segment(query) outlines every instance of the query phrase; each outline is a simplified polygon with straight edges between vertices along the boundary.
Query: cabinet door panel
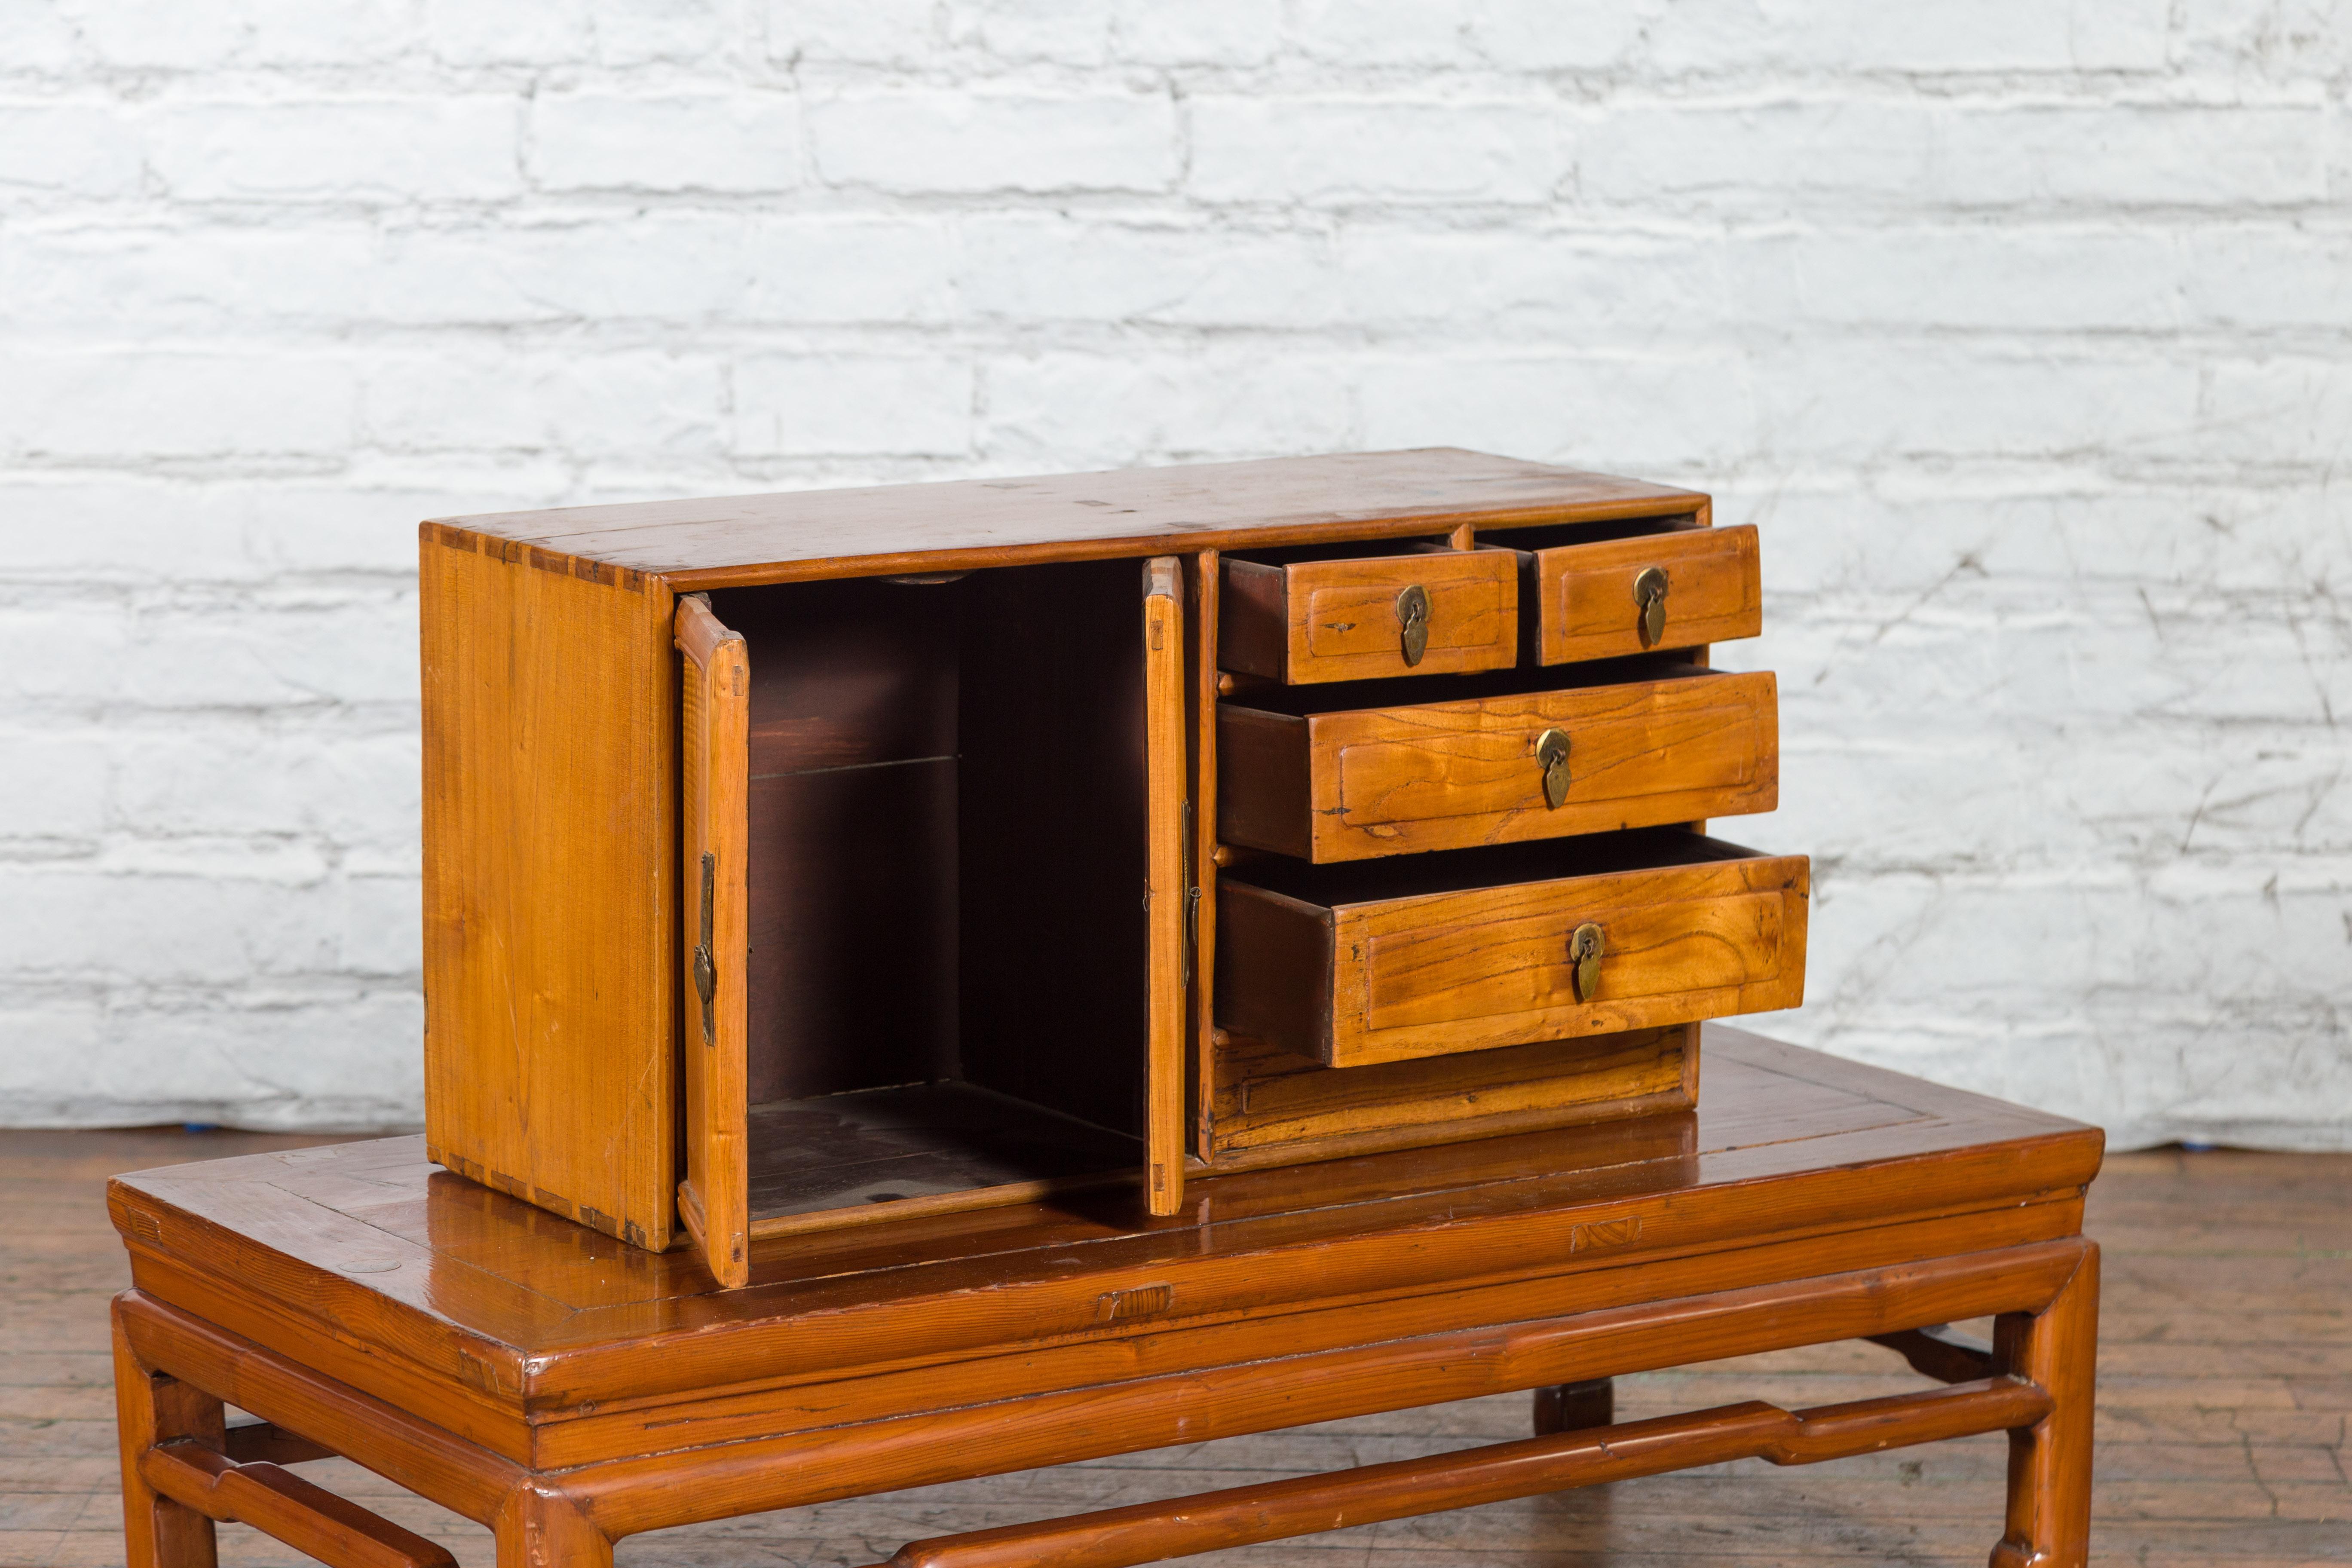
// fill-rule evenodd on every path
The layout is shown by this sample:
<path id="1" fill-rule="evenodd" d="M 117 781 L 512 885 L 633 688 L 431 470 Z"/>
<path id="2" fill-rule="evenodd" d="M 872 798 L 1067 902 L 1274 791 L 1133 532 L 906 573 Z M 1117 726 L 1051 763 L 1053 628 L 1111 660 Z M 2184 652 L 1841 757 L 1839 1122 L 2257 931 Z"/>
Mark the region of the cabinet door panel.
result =
<path id="1" fill-rule="evenodd" d="M 1183 1132 L 1186 1115 L 1184 1040 L 1187 931 L 1193 911 L 1187 849 L 1184 648 L 1181 564 L 1171 556 L 1146 562 L 1143 605 L 1149 908 L 1147 1121 L 1147 1191 L 1152 1215 L 1174 1215 L 1181 1202 L 1183 1178 Z"/>
<path id="2" fill-rule="evenodd" d="M 745 1006 L 749 677 L 746 641 L 719 623 L 701 597 L 680 600 L 675 638 L 681 654 L 681 946 L 687 1173 L 677 1193 L 680 1216 L 714 1277 L 726 1287 L 749 1280 Z"/>

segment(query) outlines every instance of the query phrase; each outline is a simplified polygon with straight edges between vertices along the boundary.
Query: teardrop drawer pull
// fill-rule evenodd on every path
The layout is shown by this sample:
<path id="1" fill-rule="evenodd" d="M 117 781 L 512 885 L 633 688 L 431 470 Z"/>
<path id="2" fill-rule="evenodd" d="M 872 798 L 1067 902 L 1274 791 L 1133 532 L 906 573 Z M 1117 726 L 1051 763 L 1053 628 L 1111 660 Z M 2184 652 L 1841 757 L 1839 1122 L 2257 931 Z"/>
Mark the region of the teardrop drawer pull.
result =
<path id="1" fill-rule="evenodd" d="M 1396 611 L 1401 626 L 1402 656 L 1407 667 L 1417 667 L 1426 651 L 1429 636 L 1430 602 L 1426 588 L 1417 584 L 1405 588 L 1397 597 Z"/>
<path id="2" fill-rule="evenodd" d="M 1663 637 L 1665 625 L 1665 600 L 1671 584 L 1664 568 L 1653 565 L 1643 570 L 1634 579 L 1633 595 L 1638 609 L 1638 630 L 1641 643 L 1643 648 L 1655 647 Z"/>
<path id="3" fill-rule="evenodd" d="M 1606 946 L 1603 930 L 1599 924 L 1588 921 L 1579 925 L 1571 934 L 1569 950 L 1572 963 L 1577 999 L 1581 1003 L 1591 1003 L 1597 994 L 1601 966 Z"/>
<path id="4" fill-rule="evenodd" d="M 1543 785 L 1545 799 L 1549 809 L 1557 810 L 1564 804 L 1571 784 L 1569 766 L 1570 739 L 1565 731 L 1555 728 L 1544 731 L 1537 740 L 1535 756 L 1543 772 Z"/>

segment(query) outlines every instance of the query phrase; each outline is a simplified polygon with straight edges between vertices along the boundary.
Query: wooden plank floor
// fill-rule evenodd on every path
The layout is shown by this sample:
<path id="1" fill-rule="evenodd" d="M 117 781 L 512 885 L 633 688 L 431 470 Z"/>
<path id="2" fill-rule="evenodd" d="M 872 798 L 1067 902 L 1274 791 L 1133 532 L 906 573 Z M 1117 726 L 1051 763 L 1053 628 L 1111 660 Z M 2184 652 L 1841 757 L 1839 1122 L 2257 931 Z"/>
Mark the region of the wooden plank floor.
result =
<path id="1" fill-rule="evenodd" d="M 2113 1157 L 2092 1195 L 2090 1230 L 2105 1247 L 2095 1562 L 2158 1567 L 2352 1563 L 2352 1480 L 2347 1480 L 2347 1426 L 2352 1416 L 2352 1157 L 2166 1152 Z M 1793 1470 L 1747 1462 L 1194 1559 L 1240 1568 L 1660 1568 L 1669 1563 L 1762 1568 L 1833 1561 L 1980 1565 L 1999 1532 L 2005 1444 L 1993 1436 Z M 0 1133 L 0 1237 L 7 1255 L 0 1298 L 0 1565 L 121 1563 L 105 1303 L 128 1277 L 100 1191 L 106 1173 L 320 1140 L 172 1132 Z M 1510 1395 L 667 1531 L 623 1542 L 623 1564 L 861 1564 L 881 1561 L 907 1539 L 1517 1436 L 1528 1431 L 1526 1397 Z M 1888 1352 L 1855 1343 L 1722 1362 L 1620 1381 L 1621 1419 L 1761 1396 L 1793 1407 L 1918 1386 Z M 492 1563 L 487 1533 L 337 1460 L 305 1472 L 448 1544 L 467 1567 Z M 237 1566 L 305 1562 L 243 1527 L 224 1527 L 222 1563 Z"/>

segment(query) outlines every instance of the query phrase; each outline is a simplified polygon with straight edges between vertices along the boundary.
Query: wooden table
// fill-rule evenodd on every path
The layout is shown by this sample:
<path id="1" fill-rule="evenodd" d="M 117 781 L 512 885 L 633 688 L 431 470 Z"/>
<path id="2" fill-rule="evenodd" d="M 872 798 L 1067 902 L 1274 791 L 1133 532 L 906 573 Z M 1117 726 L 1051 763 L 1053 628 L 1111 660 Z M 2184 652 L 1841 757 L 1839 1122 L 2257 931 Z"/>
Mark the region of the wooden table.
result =
<path id="1" fill-rule="evenodd" d="M 2102 1158 L 2096 1129 L 1711 1026 L 1703 1108 L 1688 1113 L 1201 1180 L 1175 1217 L 1149 1219 L 1128 1192 L 778 1239 L 756 1249 L 750 1288 L 721 1292 L 689 1253 L 648 1254 L 428 1165 L 415 1137 L 236 1158 L 117 1178 L 109 1195 L 136 1286 L 115 1302 L 117 1381 L 131 1568 L 209 1564 L 214 1520 L 240 1520 L 331 1564 L 448 1563 L 446 1552 L 302 1480 L 281 1465 L 334 1452 L 493 1529 L 501 1565 L 607 1563 L 618 1537 L 699 1521 L 1507 1391 L 1537 1389 L 1535 1437 L 1460 1452 L 908 1544 L 892 1561 L 940 1568 L 1130 1563 L 1751 1456 L 1796 1464 L 1998 1429 L 2011 1435 L 2008 1517 L 1992 1564 L 2083 1564 L 2087 1542 L 2098 1249 L 2080 1234 L 2083 1194 Z M 1605 1426 L 1608 1376 L 1858 1336 L 1890 1345 L 1935 1383 L 1917 1393 L 1791 1413 L 1757 1403 Z M 1996 1343 L 1971 1348 L 1937 1326 L 1998 1314 Z M 224 1401 L 263 1419 L 225 1428 Z"/>

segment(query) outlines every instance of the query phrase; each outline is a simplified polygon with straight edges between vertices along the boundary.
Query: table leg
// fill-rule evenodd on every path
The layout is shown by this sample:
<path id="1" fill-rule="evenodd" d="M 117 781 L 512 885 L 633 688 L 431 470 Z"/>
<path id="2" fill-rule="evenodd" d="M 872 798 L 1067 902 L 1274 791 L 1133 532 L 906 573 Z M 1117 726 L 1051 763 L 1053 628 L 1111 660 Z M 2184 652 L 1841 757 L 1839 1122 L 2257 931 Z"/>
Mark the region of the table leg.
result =
<path id="1" fill-rule="evenodd" d="M 1613 1379 L 1601 1378 L 1569 1384 L 1539 1387 L 1533 1391 L 1533 1430 L 1538 1436 L 1612 1424 L 1614 1418 Z"/>
<path id="2" fill-rule="evenodd" d="M 215 1528 L 213 1520 L 154 1490 L 141 1473 L 140 1460 L 156 1444 L 173 1438 L 193 1438 L 217 1450 L 225 1442 L 224 1403 L 190 1384 L 149 1369 L 139 1362 L 123 1328 L 119 1302 L 114 1311 L 113 1352 L 128 1568 L 216 1568 Z"/>
<path id="3" fill-rule="evenodd" d="M 498 1568 L 612 1568 L 614 1544 L 594 1523 L 578 1500 L 557 1489 L 528 1482 L 510 1493 L 493 1522 Z"/>
<path id="4" fill-rule="evenodd" d="M 2084 1568 L 2088 1556 L 2100 1255 L 2095 1244 L 2087 1244 L 2080 1266 L 2049 1305 L 2039 1313 L 2003 1314 L 1996 1320 L 1995 1368 L 2032 1380 L 2053 1396 L 2053 1409 L 2039 1424 L 2011 1432 L 2006 1535 L 1990 1555 L 1990 1568 Z"/>

